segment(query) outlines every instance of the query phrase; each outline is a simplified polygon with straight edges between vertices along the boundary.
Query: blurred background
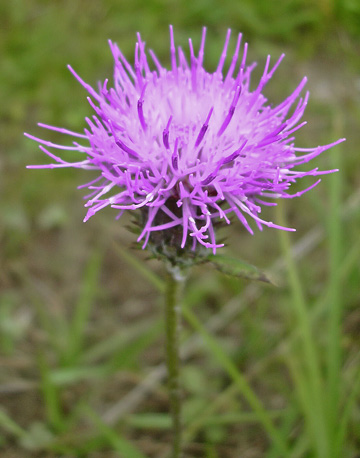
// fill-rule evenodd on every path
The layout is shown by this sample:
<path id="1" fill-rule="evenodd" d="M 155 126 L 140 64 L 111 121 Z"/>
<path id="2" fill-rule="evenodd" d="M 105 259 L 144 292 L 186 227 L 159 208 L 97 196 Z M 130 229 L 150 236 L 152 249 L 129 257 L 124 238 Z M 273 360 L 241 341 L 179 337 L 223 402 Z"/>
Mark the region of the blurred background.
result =
<path id="1" fill-rule="evenodd" d="M 39 121 L 81 132 L 85 126 L 84 118 L 92 114 L 85 92 L 65 67 L 68 63 L 91 85 L 112 76 L 113 63 L 107 40 L 115 40 L 131 63 L 137 30 L 164 64 L 169 65 L 169 23 L 174 25 L 176 43 L 186 49 L 189 36 L 197 49 L 204 24 L 208 29 L 204 67 L 213 72 L 220 56 L 227 28 L 233 29 L 232 48 L 240 30 L 249 44 L 248 62 L 257 61 L 253 88 L 269 53 L 275 61 L 283 51 L 287 56 L 264 92 L 272 104 L 278 103 L 294 89 L 305 74 L 309 79 L 310 100 L 305 117 L 309 124 L 297 133 L 297 146 L 312 147 L 346 137 L 347 141 L 312 162 L 321 169 L 340 168 L 339 173 L 323 177 L 322 183 L 308 194 L 265 211 L 264 217 L 278 222 L 284 218 L 297 232 L 288 236 L 268 228 L 251 236 L 238 223 L 223 231 L 229 245 L 224 251 L 268 272 L 276 286 L 228 277 L 207 266 L 197 267 L 189 280 L 184 305 L 202 322 L 201 329 L 189 319 L 184 319 L 183 338 L 184 433 L 187 457 L 232 458 L 289 457 L 360 458 L 360 353 L 360 247 L 359 234 L 360 212 L 360 103 L 360 4 L 355 0 L 244 0 L 240 1 L 90 0 L 14 0 L 0 3 L 0 449 L 3 458 L 44 457 L 166 457 L 171 431 L 163 365 L 162 266 L 155 261 L 144 262 L 147 254 L 133 248 L 135 237 L 126 227 L 130 220 L 115 221 L 112 210 L 104 210 L 84 225 L 83 191 L 75 187 L 90 180 L 87 173 L 77 170 L 26 170 L 25 165 L 47 163 L 48 159 L 23 132 L 65 144 L 69 139 L 36 126 Z M 310 179 L 293 187 L 293 193 L 311 184 Z M 251 396 L 239 380 L 244 376 L 251 388 Z"/>

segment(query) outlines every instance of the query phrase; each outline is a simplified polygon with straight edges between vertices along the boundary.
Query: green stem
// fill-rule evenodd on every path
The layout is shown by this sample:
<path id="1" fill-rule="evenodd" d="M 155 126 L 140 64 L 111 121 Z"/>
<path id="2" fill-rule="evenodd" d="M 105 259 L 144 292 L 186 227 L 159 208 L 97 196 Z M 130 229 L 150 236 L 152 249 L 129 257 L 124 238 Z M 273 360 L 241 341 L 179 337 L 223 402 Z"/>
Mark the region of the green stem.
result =
<path id="1" fill-rule="evenodd" d="M 181 399 L 179 375 L 180 371 L 179 341 L 181 318 L 180 296 L 184 279 L 174 272 L 170 272 L 167 278 L 165 294 L 165 316 L 166 338 L 166 361 L 168 373 L 168 383 L 170 408 L 172 419 L 173 434 L 172 449 L 172 458 L 180 458 L 182 455 L 182 433 L 181 410 Z"/>

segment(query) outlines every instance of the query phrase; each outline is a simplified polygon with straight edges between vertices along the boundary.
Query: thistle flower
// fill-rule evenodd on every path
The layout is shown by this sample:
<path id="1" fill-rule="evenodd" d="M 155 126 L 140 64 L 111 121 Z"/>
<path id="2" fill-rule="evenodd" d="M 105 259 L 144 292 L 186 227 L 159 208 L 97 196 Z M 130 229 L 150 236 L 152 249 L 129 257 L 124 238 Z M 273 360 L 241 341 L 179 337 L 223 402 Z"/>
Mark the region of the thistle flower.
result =
<path id="1" fill-rule="evenodd" d="M 138 241 L 143 240 L 143 248 L 158 234 L 177 234 L 176 241 L 178 248 L 194 250 L 200 244 L 215 251 L 223 245 L 216 242 L 214 224 L 221 220 L 230 224 L 229 214 L 235 214 L 249 232 L 254 233 L 249 221 L 254 220 L 259 229 L 265 226 L 286 230 L 294 230 L 266 221 L 259 216 L 263 205 L 277 205 L 264 199 L 291 198 L 302 194 L 317 185 L 320 179 L 304 190 L 292 194 L 288 193 L 291 184 L 305 176 L 318 176 L 332 171 L 319 171 L 317 167 L 307 171 L 295 171 L 295 167 L 307 162 L 343 140 L 313 148 L 300 148 L 295 146 L 293 133 L 306 123 L 300 122 L 308 100 L 309 93 L 299 97 L 307 81 L 303 78 L 292 94 L 273 108 L 262 93 L 263 88 L 273 76 L 284 56 L 283 54 L 271 68 L 268 55 L 264 70 L 256 89 L 250 90 L 250 75 L 256 64 L 246 65 L 247 43 L 243 47 L 242 56 L 239 60 L 242 34 L 238 35 L 235 51 L 228 68 L 224 73 L 224 67 L 230 36 L 229 29 L 216 70 L 209 74 L 203 66 L 206 29 L 203 30 L 199 52 L 196 56 L 191 39 L 189 39 L 190 57 L 189 61 L 180 46 L 176 52 L 172 27 L 170 26 L 171 70 L 164 68 L 152 51 L 147 52 L 153 62 L 148 59 L 140 33 L 135 48 L 135 64 L 131 66 L 115 43 L 109 42 L 115 62 L 114 73 L 114 87 L 109 89 L 107 79 L 96 91 L 81 79 L 69 65 L 69 69 L 91 96 L 87 98 L 96 115 L 85 119 L 88 125 L 83 134 L 43 124 L 39 126 L 78 138 L 85 144 L 74 141 L 71 146 L 62 146 L 27 135 L 41 144 L 40 148 L 56 162 L 52 164 L 28 167 L 37 168 L 71 167 L 98 171 L 98 178 L 84 185 L 92 192 L 87 196 L 85 221 L 107 205 L 119 211 L 118 218 L 126 211 L 138 212 L 142 219 L 142 229 Z M 81 161 L 69 163 L 46 149 L 72 150 L 85 156 Z"/>

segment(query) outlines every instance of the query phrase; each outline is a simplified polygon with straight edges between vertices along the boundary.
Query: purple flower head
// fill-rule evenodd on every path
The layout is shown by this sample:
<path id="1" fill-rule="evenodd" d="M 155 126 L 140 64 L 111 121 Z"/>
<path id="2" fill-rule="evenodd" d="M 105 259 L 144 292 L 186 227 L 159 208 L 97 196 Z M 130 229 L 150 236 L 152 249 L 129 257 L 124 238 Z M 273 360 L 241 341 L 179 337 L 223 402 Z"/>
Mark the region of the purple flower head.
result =
<path id="1" fill-rule="evenodd" d="M 215 251 L 223 245 L 216 242 L 214 224 L 221 220 L 230 224 L 229 215 L 234 213 L 249 232 L 254 233 L 249 222 L 253 219 L 260 230 L 263 225 L 291 231 L 259 217 L 262 205 L 276 205 L 263 199 L 291 198 L 302 194 L 315 186 L 320 180 L 300 192 L 289 194 L 290 185 L 303 176 L 316 176 L 333 171 L 319 171 L 317 167 L 307 171 L 295 171 L 295 167 L 308 161 L 343 140 L 339 140 L 331 144 L 307 149 L 295 147 L 293 133 L 306 123 L 300 121 L 308 101 L 308 93 L 299 97 L 307 78 L 302 80 L 293 93 L 277 106 L 271 107 L 262 93 L 263 88 L 272 77 L 284 56 L 283 54 L 271 68 L 269 55 L 257 88 L 251 91 L 249 87 L 251 73 L 256 64 L 246 66 L 247 44 L 245 43 L 240 59 L 241 33 L 238 37 L 235 50 L 228 69 L 223 71 L 230 37 L 229 29 L 216 71 L 209 74 L 203 67 L 206 28 L 203 29 L 199 52 L 196 56 L 191 39 L 189 39 L 190 57 L 189 61 L 180 46 L 176 51 L 172 27 L 170 27 L 171 70 L 164 68 L 151 50 L 146 55 L 144 43 L 139 34 L 135 49 L 134 67 L 129 63 L 116 45 L 110 41 L 110 46 L 115 62 L 113 88 L 108 88 L 108 79 L 96 91 L 87 84 L 69 67 L 76 78 L 90 94 L 88 100 L 96 114 L 86 119 L 88 126 L 82 134 L 44 124 L 40 126 L 79 138 L 70 146 L 59 145 L 27 135 L 40 143 L 40 148 L 54 160 L 54 164 L 29 167 L 38 168 L 73 167 L 98 171 L 98 177 L 84 186 L 92 191 L 87 197 L 85 222 L 103 207 L 111 206 L 119 211 L 119 217 L 125 210 L 141 213 L 142 229 L 138 241 L 143 240 L 143 246 L 161 234 L 177 233 L 178 248 L 191 247 L 192 251 L 200 244 Z M 54 155 L 46 148 L 53 148 L 76 151 L 85 157 L 80 161 L 69 163 Z"/>

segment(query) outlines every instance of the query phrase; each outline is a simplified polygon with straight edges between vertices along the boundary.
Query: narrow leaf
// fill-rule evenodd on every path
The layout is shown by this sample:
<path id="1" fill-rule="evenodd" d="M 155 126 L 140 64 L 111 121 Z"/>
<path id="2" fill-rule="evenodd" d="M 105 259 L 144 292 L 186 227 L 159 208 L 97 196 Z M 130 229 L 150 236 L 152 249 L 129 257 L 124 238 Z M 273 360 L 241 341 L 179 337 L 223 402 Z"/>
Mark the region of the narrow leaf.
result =
<path id="1" fill-rule="evenodd" d="M 107 425 L 98 417 L 96 413 L 89 408 L 85 409 L 87 414 L 91 419 L 94 423 L 96 427 L 102 434 L 110 446 L 119 453 L 121 457 L 132 458 L 146 458 L 145 456 L 138 448 L 116 431 Z"/>
<path id="2" fill-rule="evenodd" d="M 209 255 L 207 259 L 216 269 L 223 273 L 236 277 L 245 278 L 251 280 L 260 281 L 269 283 L 273 283 L 272 282 L 267 275 L 256 267 L 252 265 L 238 259 L 225 255 L 220 255 Z"/>

